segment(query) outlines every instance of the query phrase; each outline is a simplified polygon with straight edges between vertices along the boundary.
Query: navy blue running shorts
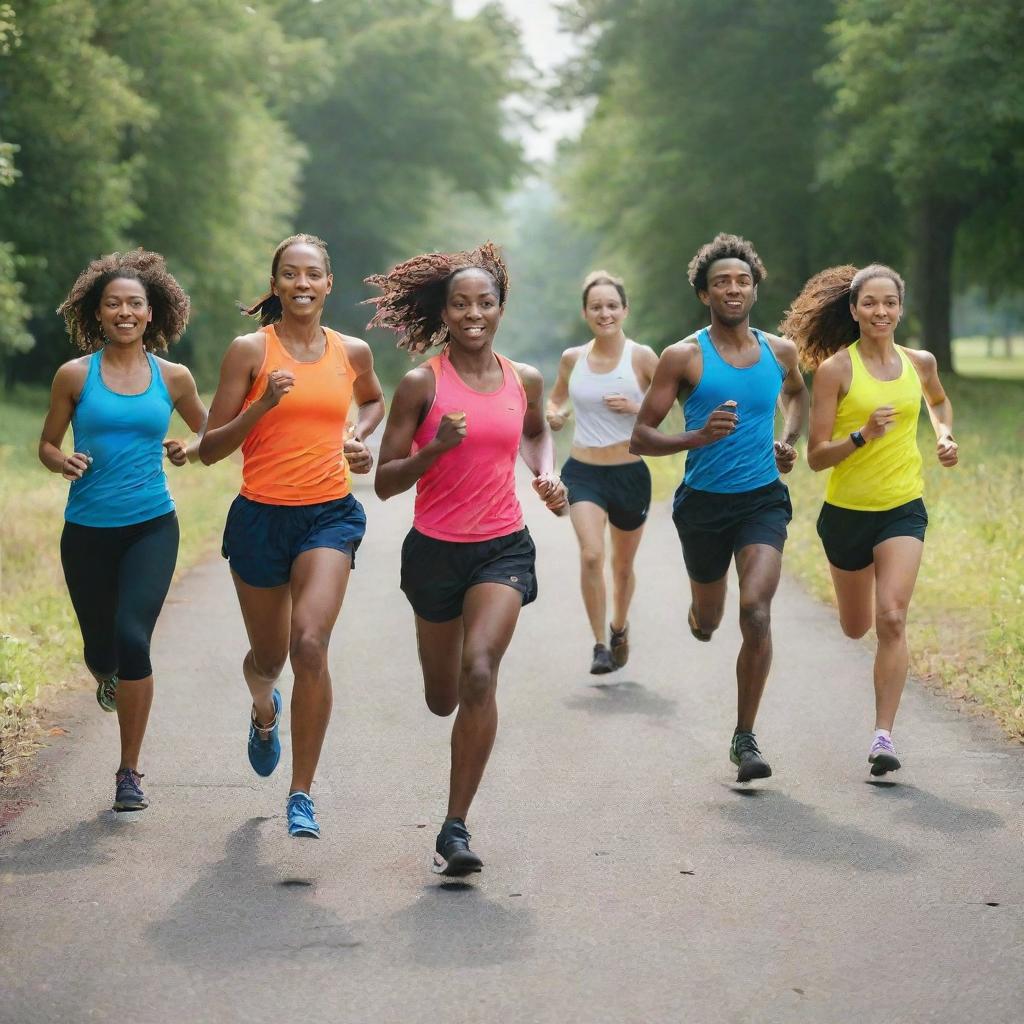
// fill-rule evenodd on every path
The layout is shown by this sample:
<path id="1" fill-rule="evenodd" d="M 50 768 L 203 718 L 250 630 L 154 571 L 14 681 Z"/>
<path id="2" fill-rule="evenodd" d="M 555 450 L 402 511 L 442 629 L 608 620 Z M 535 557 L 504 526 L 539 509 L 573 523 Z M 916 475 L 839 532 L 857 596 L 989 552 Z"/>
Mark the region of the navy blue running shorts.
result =
<path id="1" fill-rule="evenodd" d="M 535 600 L 538 592 L 535 570 L 536 550 L 528 529 L 490 540 L 464 543 L 439 540 L 427 536 L 413 528 L 406 537 L 401 551 L 401 588 L 417 616 L 429 622 L 444 622 L 460 617 L 467 591 L 474 585 L 492 582 L 501 583 L 520 592 L 523 606 Z"/>
<path id="2" fill-rule="evenodd" d="M 897 536 L 909 536 L 924 541 L 928 522 L 928 516 L 923 500 L 918 498 L 889 510 L 880 511 L 854 510 L 824 503 L 817 521 L 817 531 L 830 564 L 844 571 L 860 571 L 874 562 L 874 548 L 884 541 Z"/>
<path id="3" fill-rule="evenodd" d="M 606 510 L 611 526 L 624 531 L 632 531 L 644 525 L 648 514 L 651 498 L 651 475 L 646 463 L 641 460 L 617 465 L 597 465 L 585 463 L 570 457 L 562 467 L 561 478 L 568 490 L 569 505 L 579 502 L 591 502 Z"/>
<path id="4" fill-rule="evenodd" d="M 237 495 L 229 509 L 222 540 L 222 555 L 229 560 L 230 569 L 245 583 L 254 587 L 276 587 L 289 582 L 292 563 L 302 552 L 316 548 L 328 548 L 346 552 L 354 568 L 355 553 L 365 533 L 366 519 L 363 506 L 350 494 L 343 498 L 316 504 L 292 506 L 265 504 Z"/>
<path id="5" fill-rule="evenodd" d="M 752 544 L 767 544 L 783 552 L 792 510 L 788 488 L 779 479 L 769 484 L 751 491 L 736 493 L 719 493 L 699 491 L 682 484 L 677 490 L 673 505 L 673 519 L 681 542 L 684 559 L 689 577 L 695 582 L 706 584 L 724 578 L 735 553 Z"/>

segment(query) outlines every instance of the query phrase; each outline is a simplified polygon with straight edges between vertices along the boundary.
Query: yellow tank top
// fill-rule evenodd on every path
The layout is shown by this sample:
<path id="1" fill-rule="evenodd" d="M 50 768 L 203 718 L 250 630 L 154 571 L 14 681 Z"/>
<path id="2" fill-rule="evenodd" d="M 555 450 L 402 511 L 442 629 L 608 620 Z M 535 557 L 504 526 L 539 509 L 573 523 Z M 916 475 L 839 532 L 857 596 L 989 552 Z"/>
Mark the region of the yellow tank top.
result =
<path id="1" fill-rule="evenodd" d="M 916 437 L 922 397 L 921 383 L 915 368 L 901 346 L 895 346 L 902 363 L 902 373 L 893 381 L 879 381 L 866 370 L 858 351 L 859 340 L 849 347 L 852 375 L 849 391 L 838 403 L 832 439 L 838 440 L 861 428 L 875 409 L 890 404 L 896 411 L 895 423 L 886 434 L 858 449 L 831 469 L 825 499 L 830 504 L 849 509 L 865 511 L 885 511 L 921 497 L 923 493 L 922 460 Z"/>

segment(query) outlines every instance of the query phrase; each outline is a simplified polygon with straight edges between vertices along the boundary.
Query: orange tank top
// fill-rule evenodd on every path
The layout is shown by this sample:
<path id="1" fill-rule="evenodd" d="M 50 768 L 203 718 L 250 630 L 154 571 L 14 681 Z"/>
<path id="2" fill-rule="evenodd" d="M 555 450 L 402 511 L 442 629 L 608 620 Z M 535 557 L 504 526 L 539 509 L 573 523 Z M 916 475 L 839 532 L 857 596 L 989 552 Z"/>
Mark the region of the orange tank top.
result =
<path id="1" fill-rule="evenodd" d="M 280 342 L 273 324 L 262 329 L 266 340 L 263 363 L 243 405 L 243 411 L 263 394 L 270 371 L 285 368 L 295 375 L 295 386 L 251 429 L 242 446 L 243 464 L 241 495 L 259 503 L 290 506 L 315 504 L 345 497 L 350 491 L 349 469 L 343 452 L 348 411 L 351 403 L 355 375 L 347 357 L 342 336 L 324 327 L 326 342 L 323 355 L 314 362 L 301 362 L 293 358 Z"/>

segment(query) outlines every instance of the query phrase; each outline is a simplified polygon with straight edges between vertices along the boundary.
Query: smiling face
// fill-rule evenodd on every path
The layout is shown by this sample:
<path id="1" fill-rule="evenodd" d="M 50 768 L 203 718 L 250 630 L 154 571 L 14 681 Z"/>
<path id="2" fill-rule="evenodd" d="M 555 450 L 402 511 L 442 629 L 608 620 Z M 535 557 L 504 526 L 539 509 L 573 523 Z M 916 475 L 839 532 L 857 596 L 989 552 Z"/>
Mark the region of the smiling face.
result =
<path id="1" fill-rule="evenodd" d="M 860 286 L 855 303 L 851 303 L 851 314 L 858 324 L 862 338 L 878 341 L 886 340 L 892 336 L 902 314 L 902 305 L 899 288 L 896 282 L 888 277 L 879 276 L 870 278 Z"/>
<path id="2" fill-rule="evenodd" d="M 624 304 L 616 287 L 611 284 L 595 284 L 589 288 L 582 315 L 595 337 L 617 337 L 628 314 L 628 307 Z"/>
<path id="3" fill-rule="evenodd" d="M 319 317 L 322 312 L 326 297 L 332 291 L 333 275 L 328 272 L 323 252 L 316 246 L 302 242 L 291 245 L 281 252 L 277 267 L 271 282 L 272 292 L 279 297 L 284 315 L 306 319 Z"/>
<path id="4" fill-rule="evenodd" d="M 731 257 L 714 261 L 707 270 L 708 290 L 699 292 L 700 300 L 710 308 L 716 319 L 728 327 L 736 327 L 746 321 L 757 296 L 757 291 L 751 267 L 743 260 Z"/>
<path id="5" fill-rule="evenodd" d="M 104 287 L 96 314 L 104 336 L 109 343 L 128 346 L 141 341 L 153 316 L 145 288 L 141 281 L 131 278 L 114 278 Z"/>
<path id="6" fill-rule="evenodd" d="M 492 344 L 504 308 L 500 305 L 498 285 L 488 272 L 472 268 L 457 272 L 448 283 L 446 303 L 441 317 L 449 330 L 450 340 L 460 347 L 472 351 L 477 351 Z"/>

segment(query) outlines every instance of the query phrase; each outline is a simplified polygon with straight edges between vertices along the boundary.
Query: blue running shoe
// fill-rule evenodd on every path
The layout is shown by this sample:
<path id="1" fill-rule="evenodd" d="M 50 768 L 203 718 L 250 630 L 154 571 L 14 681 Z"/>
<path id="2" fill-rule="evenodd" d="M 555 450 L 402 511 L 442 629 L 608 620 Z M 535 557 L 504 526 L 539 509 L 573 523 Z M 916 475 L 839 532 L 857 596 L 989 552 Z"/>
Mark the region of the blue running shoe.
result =
<path id="1" fill-rule="evenodd" d="M 129 768 L 120 768 L 116 774 L 116 791 L 113 809 L 118 812 L 139 811 L 148 807 L 148 803 L 138 782 L 144 775 Z"/>
<path id="2" fill-rule="evenodd" d="M 314 805 L 309 795 L 300 791 L 289 795 L 287 805 L 288 831 L 292 837 L 299 837 L 320 838 L 320 828 L 315 818 Z"/>
<path id="3" fill-rule="evenodd" d="M 267 726 L 257 727 L 254 708 L 251 715 L 248 742 L 248 755 L 250 763 L 256 773 L 264 777 L 270 776 L 276 768 L 280 760 L 281 750 L 279 735 L 279 729 L 282 706 L 282 697 L 276 688 L 273 692 L 275 716 L 272 722 Z"/>

